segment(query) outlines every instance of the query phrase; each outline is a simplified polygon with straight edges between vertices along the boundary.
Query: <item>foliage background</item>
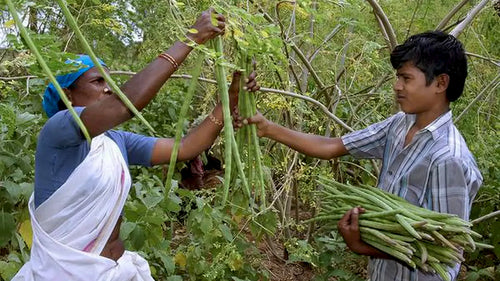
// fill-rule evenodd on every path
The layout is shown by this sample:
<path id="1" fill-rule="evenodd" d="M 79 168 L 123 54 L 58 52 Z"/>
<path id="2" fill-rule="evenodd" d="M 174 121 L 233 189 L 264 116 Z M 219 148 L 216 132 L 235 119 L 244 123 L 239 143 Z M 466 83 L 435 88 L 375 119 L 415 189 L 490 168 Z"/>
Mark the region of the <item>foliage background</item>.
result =
<path id="1" fill-rule="evenodd" d="M 316 99 L 352 128 L 359 129 L 386 118 L 396 110 L 392 92 L 393 70 L 389 62 L 389 51 L 368 1 L 357 0 L 345 1 L 233 1 L 217 2 L 206 0 L 197 1 L 107 0 L 67 0 L 85 36 L 111 70 L 138 71 L 183 35 L 198 14 L 209 6 L 214 6 L 228 17 L 229 25 L 224 39 L 228 63 L 236 64 L 237 47 L 245 49 L 255 56 L 260 84 L 265 87 L 289 91 Z M 377 168 L 368 161 L 359 161 L 349 157 L 328 161 L 321 161 L 300 155 L 281 145 L 262 139 L 263 162 L 267 173 L 269 197 L 274 199 L 274 206 L 257 217 L 235 181 L 230 205 L 224 209 L 218 205 L 219 190 L 191 191 L 180 189 L 165 199 L 163 193 L 165 175 L 164 168 L 133 168 L 134 183 L 126 208 L 122 234 L 128 249 L 137 250 L 149 260 L 155 278 L 162 280 L 285 280 L 286 270 L 280 272 L 262 261 L 270 259 L 262 245 L 272 249 L 273 259 L 283 267 L 298 265 L 310 272 L 315 280 L 355 280 L 365 277 L 366 259 L 349 253 L 335 234 L 316 232 L 315 226 L 304 224 L 303 220 L 313 215 L 317 206 L 314 178 L 319 174 L 335 178 L 340 181 L 376 185 Z M 30 231 L 27 202 L 33 188 L 36 136 L 46 120 L 41 108 L 41 97 L 47 81 L 33 57 L 20 40 L 11 18 L 1 0 L 1 33 L 9 34 L 0 51 L 0 212 L 0 279 L 9 280 L 29 257 Z M 500 135 L 498 82 L 475 101 L 476 96 L 499 75 L 500 47 L 499 17 L 492 0 L 459 37 L 469 52 L 489 58 L 497 63 L 469 55 L 469 73 L 464 96 L 451 106 L 455 118 L 467 110 L 456 123 L 476 158 L 485 182 L 474 202 L 471 220 L 500 209 L 499 139 Z M 40 0 L 35 2 L 17 1 L 18 9 L 52 70 L 63 72 L 65 52 L 82 53 L 81 49 L 53 1 Z M 347 132 L 311 103 L 263 91 L 257 95 L 259 110 L 275 122 L 301 131 L 330 136 L 339 136 Z M 393 25 L 399 43 L 412 34 L 433 29 L 458 1 L 435 0 L 378 1 Z M 498 280 L 500 273 L 500 220 L 493 218 L 480 223 L 474 228 L 484 235 L 484 242 L 495 245 L 495 251 L 478 251 L 466 257 L 461 278 L 468 280 Z M 175 124 L 189 81 L 172 78 L 143 113 L 159 136 L 173 136 Z M 191 108 L 185 130 L 212 110 L 216 99 L 215 86 L 201 82 Z M 448 32 L 479 1 L 470 1 L 449 23 Z M 136 119 L 121 126 L 137 133 L 150 133 Z M 193 53 L 178 73 L 190 73 L 200 50 Z M 202 76 L 213 79 L 212 65 L 207 62 Z M 221 159 L 221 146 L 219 141 L 211 151 Z M 309 58 L 310 70 L 306 67 L 297 50 Z M 122 83 L 128 75 L 113 76 Z M 37 75 L 37 77 L 17 79 L 11 77 Z M 318 77 L 312 77 L 311 68 Z"/>

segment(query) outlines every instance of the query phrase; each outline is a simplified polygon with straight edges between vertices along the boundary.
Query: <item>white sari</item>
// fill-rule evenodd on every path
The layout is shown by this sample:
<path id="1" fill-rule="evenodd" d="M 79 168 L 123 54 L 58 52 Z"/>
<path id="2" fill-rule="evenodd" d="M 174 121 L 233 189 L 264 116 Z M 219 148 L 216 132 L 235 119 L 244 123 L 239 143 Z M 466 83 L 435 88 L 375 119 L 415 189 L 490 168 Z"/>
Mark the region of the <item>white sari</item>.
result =
<path id="1" fill-rule="evenodd" d="M 147 261 L 134 252 L 125 251 L 122 257 L 115 261 L 100 255 L 119 218 L 130 188 L 131 182 L 128 168 L 116 143 L 108 137 L 103 134 L 92 140 L 90 152 L 84 160 L 69 177 L 65 183 L 48 199 L 35 209 L 33 195 L 30 197 L 29 208 L 33 230 L 33 242 L 30 261 L 24 265 L 12 281 L 57 281 L 78 280 L 119 281 L 153 281 Z"/>

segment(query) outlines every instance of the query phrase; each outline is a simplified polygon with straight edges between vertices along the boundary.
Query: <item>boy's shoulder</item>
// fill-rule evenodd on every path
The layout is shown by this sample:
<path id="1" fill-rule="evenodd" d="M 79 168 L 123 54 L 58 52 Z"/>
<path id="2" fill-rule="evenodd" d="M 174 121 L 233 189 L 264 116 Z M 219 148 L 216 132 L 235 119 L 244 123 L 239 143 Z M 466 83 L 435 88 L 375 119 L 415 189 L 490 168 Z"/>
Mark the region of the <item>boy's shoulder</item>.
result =
<path id="1" fill-rule="evenodd" d="M 465 166 L 477 168 L 477 165 L 473 155 L 469 149 L 466 142 L 464 138 L 460 132 L 452 122 L 444 129 L 440 131 L 438 138 L 435 138 L 435 143 L 434 147 L 431 152 L 431 161 L 435 166 L 440 165 L 444 163 L 455 162 L 459 163 L 465 167 Z"/>

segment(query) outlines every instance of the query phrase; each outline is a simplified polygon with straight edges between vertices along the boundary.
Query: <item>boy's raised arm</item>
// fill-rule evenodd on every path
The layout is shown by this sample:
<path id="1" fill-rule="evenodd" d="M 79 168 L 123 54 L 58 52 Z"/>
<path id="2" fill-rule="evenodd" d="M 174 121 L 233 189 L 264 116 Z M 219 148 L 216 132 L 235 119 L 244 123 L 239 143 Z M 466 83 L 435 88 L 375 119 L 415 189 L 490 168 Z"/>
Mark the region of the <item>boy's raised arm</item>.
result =
<path id="1" fill-rule="evenodd" d="M 332 138 L 316 135 L 303 133 L 289 129 L 267 120 L 263 115 L 258 112 L 256 115 L 245 120 L 244 123 L 256 124 L 259 137 L 266 137 L 286 145 L 299 152 L 309 156 L 327 160 L 348 154 L 348 152 L 340 138 Z"/>

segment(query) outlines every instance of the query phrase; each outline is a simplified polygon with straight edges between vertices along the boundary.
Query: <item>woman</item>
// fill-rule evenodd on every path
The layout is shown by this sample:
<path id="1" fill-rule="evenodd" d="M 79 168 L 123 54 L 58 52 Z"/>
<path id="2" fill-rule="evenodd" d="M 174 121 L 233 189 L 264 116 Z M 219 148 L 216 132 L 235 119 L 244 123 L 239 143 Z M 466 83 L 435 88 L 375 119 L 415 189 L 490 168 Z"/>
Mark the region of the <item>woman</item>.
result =
<path id="1" fill-rule="evenodd" d="M 48 86 L 44 96 L 43 107 L 50 118 L 40 132 L 37 145 L 35 171 L 35 189 L 29 205 L 34 235 L 30 262 L 25 264 L 13 280 L 152 280 L 147 262 L 136 253 L 126 251 L 119 236 L 122 209 L 131 184 L 128 165 L 142 165 L 147 166 L 168 163 L 174 143 L 173 139 L 148 137 L 111 129 L 133 117 L 127 108 L 116 95 L 112 94 L 107 84 L 88 56 L 82 56 L 74 62 L 88 66 L 72 73 L 57 78 L 92 138 L 90 146 L 71 115 L 64 107 L 52 84 Z M 193 49 L 182 42 L 176 42 L 173 46 L 124 84 L 121 89 L 140 111 L 151 101 L 161 87 Z M 212 145 L 223 126 L 222 108 L 220 102 L 206 120 L 184 137 L 179 148 L 178 161 L 191 159 Z M 191 40 L 200 45 L 224 32 L 225 20 L 221 14 L 215 14 L 212 9 L 202 13 L 192 28 L 199 32 L 186 35 Z M 237 105 L 240 74 L 235 72 L 229 91 L 232 109 Z M 258 90 L 255 80 L 255 72 L 249 76 L 246 86 L 250 91 Z M 212 13 L 219 22 L 216 27 L 211 22 Z"/>

